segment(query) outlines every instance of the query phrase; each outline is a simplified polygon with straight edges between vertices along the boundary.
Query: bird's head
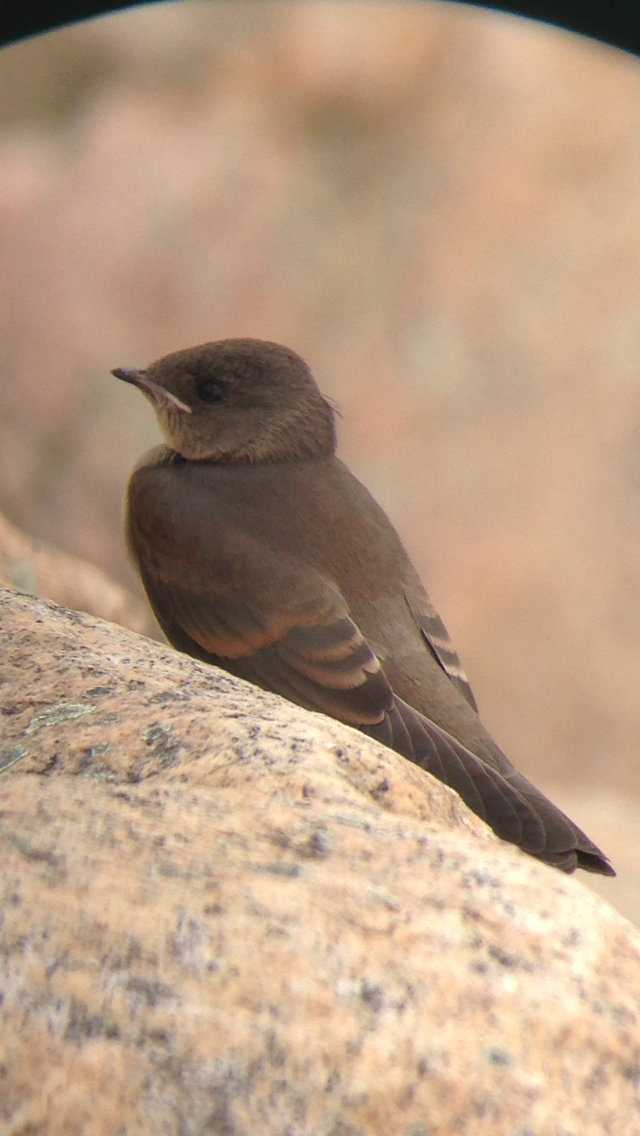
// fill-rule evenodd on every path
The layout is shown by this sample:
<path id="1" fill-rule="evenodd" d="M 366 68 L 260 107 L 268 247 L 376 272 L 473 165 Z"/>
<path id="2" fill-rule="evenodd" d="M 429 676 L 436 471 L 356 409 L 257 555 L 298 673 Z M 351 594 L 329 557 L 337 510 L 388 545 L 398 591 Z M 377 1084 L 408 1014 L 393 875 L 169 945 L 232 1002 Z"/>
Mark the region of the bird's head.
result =
<path id="1" fill-rule="evenodd" d="M 161 429 L 169 447 L 187 459 L 232 462 L 278 461 L 327 456 L 335 451 L 334 411 L 320 393 L 308 367 L 294 351 L 276 344 L 254 339 L 230 339 L 206 344 L 165 356 L 144 370 L 116 368 L 111 374 L 138 387 L 152 403 Z"/>

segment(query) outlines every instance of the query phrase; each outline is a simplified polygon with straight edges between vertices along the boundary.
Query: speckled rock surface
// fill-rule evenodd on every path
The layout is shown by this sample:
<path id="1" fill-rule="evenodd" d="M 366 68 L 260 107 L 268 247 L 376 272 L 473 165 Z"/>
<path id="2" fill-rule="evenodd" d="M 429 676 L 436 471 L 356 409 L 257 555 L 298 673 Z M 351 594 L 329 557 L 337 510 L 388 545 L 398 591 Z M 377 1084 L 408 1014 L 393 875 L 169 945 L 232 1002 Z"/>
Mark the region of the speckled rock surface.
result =
<path id="1" fill-rule="evenodd" d="M 640 935 L 583 886 L 502 843 L 446 789 L 396 755 L 321 717 L 314 716 L 126 631 L 7 590 L 0 592 L 0 842 L 2 849 L 0 947 L 0 1131 L 3 1136 L 205 1136 L 587 1136 L 640 1134 Z"/>

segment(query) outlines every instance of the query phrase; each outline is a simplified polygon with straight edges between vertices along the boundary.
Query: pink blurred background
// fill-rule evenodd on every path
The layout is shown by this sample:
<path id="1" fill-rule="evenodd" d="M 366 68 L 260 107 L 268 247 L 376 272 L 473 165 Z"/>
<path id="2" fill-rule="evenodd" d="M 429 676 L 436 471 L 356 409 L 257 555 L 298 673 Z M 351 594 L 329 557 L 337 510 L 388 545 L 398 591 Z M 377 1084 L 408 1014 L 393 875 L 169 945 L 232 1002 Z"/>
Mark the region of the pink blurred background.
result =
<path id="1" fill-rule="evenodd" d="M 623 868 L 620 880 L 599 890 L 640 921 L 640 477 L 640 62 L 628 55 L 529 21 L 443 3 L 182 1 L 102 18 L 5 49 L 0 59 L 0 509 L 22 529 L 96 563 L 133 590 L 137 587 L 124 555 L 120 531 L 121 501 L 130 467 L 158 435 L 147 404 L 108 375 L 112 366 L 141 366 L 166 352 L 218 337 L 250 335 L 286 342 L 308 359 L 322 389 L 341 405 L 341 454 L 384 505 L 400 531 L 460 650 L 487 724 L 510 757 L 571 812 Z"/>

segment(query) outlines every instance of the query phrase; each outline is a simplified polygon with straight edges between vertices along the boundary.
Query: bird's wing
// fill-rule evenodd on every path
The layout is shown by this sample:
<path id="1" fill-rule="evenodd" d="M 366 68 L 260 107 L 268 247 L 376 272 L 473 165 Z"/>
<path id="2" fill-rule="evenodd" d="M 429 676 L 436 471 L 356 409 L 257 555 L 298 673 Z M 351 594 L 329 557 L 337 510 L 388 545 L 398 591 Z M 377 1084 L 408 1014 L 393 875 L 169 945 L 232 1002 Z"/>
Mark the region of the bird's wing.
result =
<path id="1" fill-rule="evenodd" d="M 218 664 L 240 676 L 312 710 L 320 711 L 355 726 L 380 723 L 394 698 L 377 659 L 337 596 L 325 595 L 315 608 L 309 603 L 303 586 L 296 596 L 291 581 L 281 607 L 270 608 L 248 601 L 242 594 L 211 585 L 205 590 L 160 578 L 146 564 L 141 576 L 157 617 L 168 638 L 179 649 Z"/>
<path id="2" fill-rule="evenodd" d="M 434 658 L 445 672 L 462 695 L 476 712 L 478 708 L 471 688 L 466 675 L 461 665 L 459 657 L 452 644 L 446 628 L 421 582 L 417 576 L 405 582 L 404 591 L 405 600 L 413 618 Z"/>
<path id="3" fill-rule="evenodd" d="M 160 519 L 148 494 L 144 508 L 130 496 L 128 540 L 155 614 L 170 641 L 182 651 L 216 662 L 260 685 L 315 710 L 319 710 L 355 726 L 380 723 L 393 700 L 392 692 L 376 657 L 349 614 L 347 605 L 338 586 L 318 569 L 281 550 L 273 551 L 259 536 L 229 525 L 199 525 L 197 513 L 181 515 L 178 509 Z"/>
<path id="4" fill-rule="evenodd" d="M 174 514 L 167 540 L 149 510 L 136 513 L 129 521 L 129 541 L 154 610 L 169 639 L 182 651 L 221 665 L 236 674 L 309 709 L 319 711 L 357 727 L 419 765 L 458 792 L 467 805 L 505 839 L 569 871 L 576 864 L 576 845 L 596 862 L 599 852 L 561 813 L 521 777 L 517 787 L 439 727 L 395 696 L 378 660 L 349 613 L 345 599 L 336 584 L 313 567 L 283 553 L 276 554 L 249 533 L 228 530 L 216 539 L 214 527 L 196 525 Z"/>

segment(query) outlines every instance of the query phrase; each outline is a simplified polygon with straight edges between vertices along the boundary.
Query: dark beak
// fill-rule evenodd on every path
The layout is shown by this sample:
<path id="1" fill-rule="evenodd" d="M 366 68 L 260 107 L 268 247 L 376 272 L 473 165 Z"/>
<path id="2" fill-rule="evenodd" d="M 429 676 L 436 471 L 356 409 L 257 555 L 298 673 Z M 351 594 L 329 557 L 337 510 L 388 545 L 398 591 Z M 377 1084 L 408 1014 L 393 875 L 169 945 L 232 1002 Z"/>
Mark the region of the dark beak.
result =
<path id="1" fill-rule="evenodd" d="M 145 378 L 146 372 L 134 369 L 116 368 L 110 372 L 116 377 L 122 380 L 137 386 L 141 386 L 143 378 Z"/>
<path id="2" fill-rule="evenodd" d="M 152 400 L 157 407 L 169 406 L 187 413 L 192 413 L 192 409 L 175 395 L 169 391 L 148 379 L 146 371 L 126 368 L 115 368 L 110 372 L 116 377 L 137 387 Z"/>

